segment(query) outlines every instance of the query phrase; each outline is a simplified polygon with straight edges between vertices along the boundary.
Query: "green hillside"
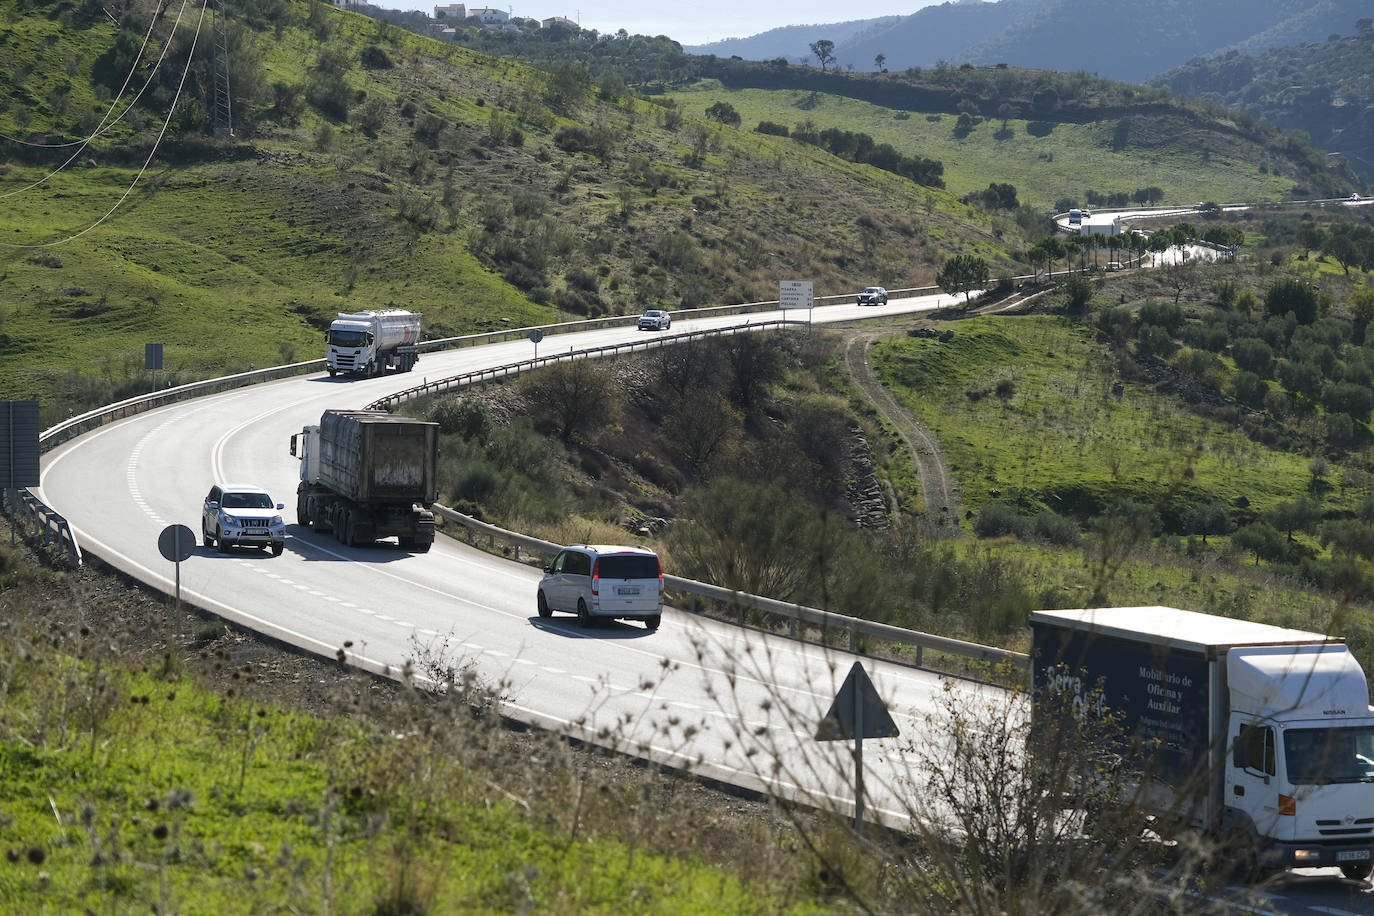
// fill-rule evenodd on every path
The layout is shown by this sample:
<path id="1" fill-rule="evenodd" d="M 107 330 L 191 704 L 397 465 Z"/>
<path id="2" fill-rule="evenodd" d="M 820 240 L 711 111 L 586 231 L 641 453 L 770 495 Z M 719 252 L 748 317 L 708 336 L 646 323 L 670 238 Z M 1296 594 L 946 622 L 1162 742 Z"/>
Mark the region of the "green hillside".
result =
<path id="1" fill-rule="evenodd" d="M 937 113 L 916 114 L 838 95 L 822 95 L 804 90 L 726 89 L 717 81 L 706 81 L 671 94 L 690 114 L 699 115 L 721 100 L 736 108 L 747 131 L 766 121 L 793 128 L 807 122 L 820 129 L 832 127 L 865 132 L 875 139 L 943 162 L 945 185 L 958 196 L 985 189 L 991 181 L 1012 183 L 1023 201 L 1046 211 L 1062 198 L 1083 199 L 1088 189 L 1107 194 L 1149 185 L 1164 189 L 1163 203 L 1191 204 L 1198 200 L 1275 201 L 1288 196 L 1296 180 L 1265 167 L 1265 157 L 1250 144 L 1226 144 L 1220 131 L 1187 123 L 1180 113 L 1150 113 L 1131 118 L 1123 130 L 1121 117 L 1078 123 L 978 118 L 966 132 L 957 116 Z"/>
<path id="2" fill-rule="evenodd" d="M 893 287 L 928 283 L 945 256 L 968 249 L 1006 266 L 1020 239 L 994 235 L 992 220 L 943 192 L 803 146 L 701 122 L 667 105 L 593 86 L 585 70 L 567 67 L 553 75 L 421 37 L 359 15 L 304 1 L 235 7 L 227 20 L 234 116 L 233 139 L 212 136 L 207 22 L 197 37 L 187 15 L 173 36 L 164 15 L 139 58 L 149 19 L 133 9 L 116 29 L 97 9 L 7 4 L 0 41 L 7 54 L 0 173 L 0 356 L 7 364 L 1 395 L 42 396 L 47 411 L 108 400 L 142 386 L 143 344 L 162 341 L 173 378 L 180 380 L 319 355 L 324 327 L 337 311 L 394 305 L 424 311 L 427 338 L 572 318 L 773 298 L 779 278 L 809 275 L 821 296 L 880 282 Z M 128 113 L 84 146 L 38 147 L 80 141 L 123 109 L 149 71 L 153 83 Z M 176 94 L 194 38 L 198 43 L 180 99 Z M 169 108 L 174 111 L 165 139 L 157 140 Z"/>

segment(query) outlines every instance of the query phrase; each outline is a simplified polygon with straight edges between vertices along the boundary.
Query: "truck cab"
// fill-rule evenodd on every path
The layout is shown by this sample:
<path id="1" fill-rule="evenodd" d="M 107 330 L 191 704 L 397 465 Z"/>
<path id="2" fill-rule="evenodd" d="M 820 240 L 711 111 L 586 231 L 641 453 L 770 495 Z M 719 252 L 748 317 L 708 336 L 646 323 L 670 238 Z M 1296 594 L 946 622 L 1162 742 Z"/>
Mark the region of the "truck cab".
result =
<path id="1" fill-rule="evenodd" d="M 1274 867 L 1340 867 L 1349 878 L 1366 878 L 1372 871 L 1371 846 L 1374 842 L 1374 717 L 1370 711 L 1366 678 L 1345 645 L 1291 647 L 1249 647 L 1230 649 L 1225 664 L 1232 708 L 1228 733 L 1230 753 L 1225 768 L 1223 828 L 1232 832 L 1247 831 L 1271 841 L 1259 857 L 1259 864 Z"/>

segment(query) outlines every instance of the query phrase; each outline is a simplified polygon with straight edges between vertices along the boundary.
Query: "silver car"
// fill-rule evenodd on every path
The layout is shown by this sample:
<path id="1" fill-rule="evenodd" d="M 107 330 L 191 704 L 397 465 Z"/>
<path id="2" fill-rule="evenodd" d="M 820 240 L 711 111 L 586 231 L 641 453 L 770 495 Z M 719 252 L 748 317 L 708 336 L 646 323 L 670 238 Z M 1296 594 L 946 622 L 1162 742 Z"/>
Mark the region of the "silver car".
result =
<path id="1" fill-rule="evenodd" d="M 274 503 L 268 492 L 257 486 L 242 484 L 213 485 L 203 502 L 202 523 L 202 538 L 206 547 L 217 546 L 221 552 L 227 552 L 231 546 L 259 546 L 269 548 L 274 556 L 278 556 L 284 551 L 285 525 L 281 512 L 284 507 L 282 503 Z"/>
<path id="2" fill-rule="evenodd" d="M 653 309 L 645 312 L 638 321 L 638 330 L 667 330 L 671 324 L 671 319 L 667 311 Z"/>
<path id="3" fill-rule="evenodd" d="M 575 613 L 581 626 L 589 626 L 599 619 L 641 619 L 648 630 L 655 630 L 660 626 L 664 595 L 662 568 L 657 553 L 642 547 L 602 545 L 572 545 L 562 549 L 546 569 L 537 591 L 537 610 L 541 618 L 549 618 L 554 611 Z"/>

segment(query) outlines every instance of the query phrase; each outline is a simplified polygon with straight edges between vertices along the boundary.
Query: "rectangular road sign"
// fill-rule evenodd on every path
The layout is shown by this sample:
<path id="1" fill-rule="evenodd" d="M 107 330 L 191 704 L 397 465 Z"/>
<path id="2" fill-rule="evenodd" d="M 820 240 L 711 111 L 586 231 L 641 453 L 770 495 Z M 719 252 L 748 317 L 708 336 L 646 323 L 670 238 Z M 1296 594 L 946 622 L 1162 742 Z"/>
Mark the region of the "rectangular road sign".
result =
<path id="1" fill-rule="evenodd" d="M 781 309 L 812 309 L 814 301 L 812 281 L 779 281 L 779 300 Z"/>
<path id="2" fill-rule="evenodd" d="M 40 430 L 39 406 L 37 400 L 0 402 L 0 486 L 7 489 L 39 486 Z"/>

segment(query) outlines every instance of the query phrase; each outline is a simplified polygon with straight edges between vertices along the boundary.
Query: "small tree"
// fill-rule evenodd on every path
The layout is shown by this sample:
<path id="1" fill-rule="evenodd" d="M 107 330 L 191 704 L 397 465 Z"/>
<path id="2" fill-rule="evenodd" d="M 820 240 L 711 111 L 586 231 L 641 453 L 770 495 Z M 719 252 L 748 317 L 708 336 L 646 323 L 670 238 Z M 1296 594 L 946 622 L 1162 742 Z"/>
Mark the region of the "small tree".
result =
<path id="1" fill-rule="evenodd" d="M 954 295 L 963 294 L 967 303 L 972 290 L 985 288 L 989 280 L 990 272 L 988 265 L 982 258 L 974 255 L 957 255 L 947 259 L 942 266 L 936 278 L 937 285 L 946 292 Z"/>
<path id="2" fill-rule="evenodd" d="M 610 371 L 591 360 L 584 360 L 557 363 L 521 379 L 521 391 L 533 406 L 533 412 L 553 425 L 562 441 L 567 442 L 580 432 L 597 425 L 609 423 L 616 415 L 619 403 L 614 393 L 618 390 Z"/>
<path id="3" fill-rule="evenodd" d="M 834 41 L 826 39 L 822 39 L 810 44 L 810 50 L 825 71 L 829 63 L 835 61 L 834 48 Z"/>
<path id="4" fill-rule="evenodd" d="M 706 117 L 725 125 L 738 128 L 741 123 L 741 116 L 729 102 L 717 101 L 705 110 Z"/>
<path id="5" fill-rule="evenodd" d="M 875 56 L 875 65 L 877 72 L 886 72 L 884 66 L 886 59 L 886 55 L 880 53 Z"/>

